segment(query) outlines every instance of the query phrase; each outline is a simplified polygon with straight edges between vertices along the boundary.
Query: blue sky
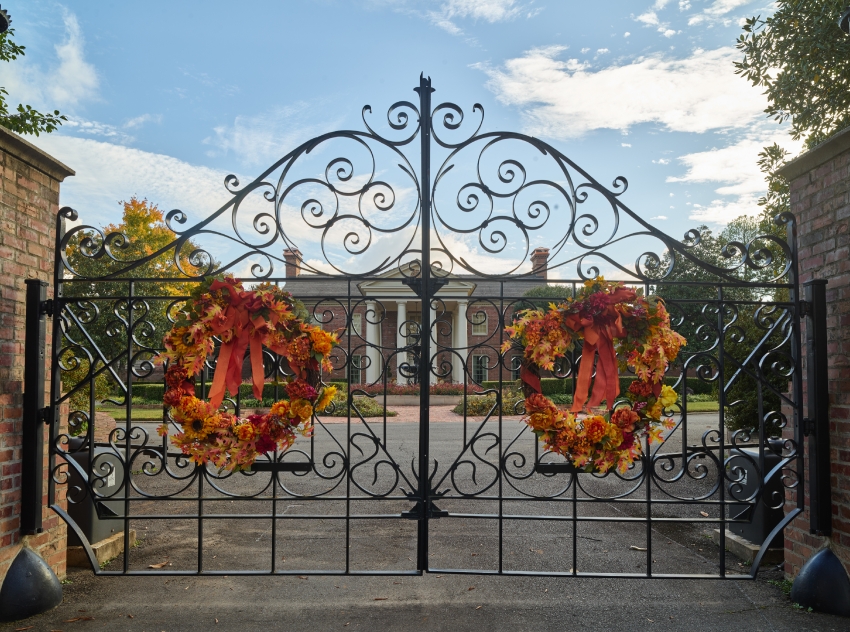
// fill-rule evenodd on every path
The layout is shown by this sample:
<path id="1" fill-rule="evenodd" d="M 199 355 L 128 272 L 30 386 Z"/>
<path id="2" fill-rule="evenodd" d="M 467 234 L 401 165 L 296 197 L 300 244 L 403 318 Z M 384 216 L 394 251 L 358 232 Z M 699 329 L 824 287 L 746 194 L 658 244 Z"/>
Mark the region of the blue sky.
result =
<path id="1" fill-rule="evenodd" d="M 759 148 L 776 140 L 795 154 L 800 148 L 779 125 L 764 118 L 765 97 L 733 73 L 732 62 L 740 56 L 733 46 L 744 17 L 770 13 L 770 3 L 741 0 L 637 0 L 597 3 L 568 0 L 329 0 L 276 2 L 160 1 L 139 2 L 12 0 L 2 3 L 12 16 L 17 42 L 27 46 L 27 57 L 0 68 L 0 85 L 6 86 L 13 101 L 62 110 L 71 120 L 55 134 L 31 139 L 78 172 L 62 186 L 62 203 L 77 208 L 84 223 L 103 224 L 118 218 L 118 201 L 138 194 L 167 209 L 183 208 L 199 219 L 228 199 L 222 178 L 234 172 L 245 184 L 299 143 L 323 132 L 344 128 L 362 129 L 360 107 L 370 103 L 379 119 L 393 101 L 414 98 L 420 71 L 433 78 L 436 103 L 451 100 L 471 114 L 472 103 L 481 102 L 486 113 L 483 130 L 519 130 L 551 142 L 607 187 L 620 174 L 630 181 L 622 201 L 663 230 L 677 237 L 701 222 L 717 229 L 736 215 L 758 212 L 755 202 L 765 188 L 755 163 Z"/>

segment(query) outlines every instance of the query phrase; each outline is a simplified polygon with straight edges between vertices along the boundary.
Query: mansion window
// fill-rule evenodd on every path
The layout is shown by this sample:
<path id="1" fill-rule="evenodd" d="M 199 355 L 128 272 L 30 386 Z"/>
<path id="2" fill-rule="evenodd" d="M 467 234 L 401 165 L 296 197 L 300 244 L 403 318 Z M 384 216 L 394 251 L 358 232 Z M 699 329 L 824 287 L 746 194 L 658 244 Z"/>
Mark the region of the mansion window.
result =
<path id="1" fill-rule="evenodd" d="M 471 316 L 472 328 L 471 333 L 474 335 L 488 335 L 487 322 L 487 316 L 482 312 L 476 312 Z"/>
<path id="2" fill-rule="evenodd" d="M 362 336 L 362 314 L 356 313 L 351 315 L 351 332 L 355 335 Z"/>
<path id="3" fill-rule="evenodd" d="M 487 355 L 474 355 L 472 358 L 472 376 L 474 381 L 479 384 L 488 380 L 488 368 L 489 360 Z"/>
<path id="4" fill-rule="evenodd" d="M 513 356 L 510 361 L 511 379 L 516 381 L 520 379 L 520 373 L 522 360 L 521 356 Z"/>
<path id="5" fill-rule="evenodd" d="M 350 359 L 349 370 L 349 380 L 350 384 L 359 384 L 362 382 L 361 355 L 352 355 Z"/>

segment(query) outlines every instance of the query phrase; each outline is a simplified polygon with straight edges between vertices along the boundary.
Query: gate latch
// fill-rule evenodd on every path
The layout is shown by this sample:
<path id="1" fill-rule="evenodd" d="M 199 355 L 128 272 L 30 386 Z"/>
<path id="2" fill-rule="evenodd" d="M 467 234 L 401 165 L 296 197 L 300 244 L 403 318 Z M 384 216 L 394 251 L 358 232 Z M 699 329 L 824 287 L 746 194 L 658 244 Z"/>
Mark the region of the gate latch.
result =
<path id="1" fill-rule="evenodd" d="M 38 410 L 38 420 L 47 425 L 51 423 L 52 419 L 51 412 L 51 407 L 45 407 Z"/>
<path id="2" fill-rule="evenodd" d="M 803 432 L 806 437 L 816 434 L 816 423 L 814 419 L 807 418 L 803 418 L 802 422 L 803 424 Z"/>
<path id="3" fill-rule="evenodd" d="M 800 318 L 806 317 L 811 315 L 811 303 L 805 300 L 800 300 L 799 304 L 800 306 Z"/>
<path id="4" fill-rule="evenodd" d="M 53 317 L 54 307 L 54 303 L 53 299 L 48 299 L 39 303 L 39 315 L 44 315 L 49 317 Z"/>

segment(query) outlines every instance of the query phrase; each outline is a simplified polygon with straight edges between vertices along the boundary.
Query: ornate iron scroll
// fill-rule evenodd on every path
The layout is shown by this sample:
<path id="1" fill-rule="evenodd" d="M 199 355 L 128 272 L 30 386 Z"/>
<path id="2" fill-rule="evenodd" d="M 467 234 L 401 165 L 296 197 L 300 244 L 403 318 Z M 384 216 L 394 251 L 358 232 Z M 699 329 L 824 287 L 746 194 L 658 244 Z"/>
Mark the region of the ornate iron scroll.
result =
<path id="1" fill-rule="evenodd" d="M 661 525 L 685 521 L 697 528 L 737 529 L 760 511 L 784 511 L 788 521 L 802 508 L 802 485 L 799 299 L 793 215 L 776 217 L 776 230 L 728 242 L 717 250 L 699 229 L 673 239 L 624 204 L 625 177 L 605 187 L 552 145 L 521 133 L 483 131 L 484 109 L 475 103 L 468 114 L 451 102 L 430 106 L 430 80 L 421 79 L 418 102 L 393 103 L 379 125 L 369 105 L 361 110 L 365 131 L 342 130 L 303 142 L 245 186 L 233 174 L 224 180 L 228 202 L 200 220 L 177 208 L 164 217 L 173 241 L 139 257 L 128 235 L 77 224 L 56 241 L 50 499 L 65 487 L 71 507 L 86 505 L 124 530 L 127 555 L 101 573 L 149 573 L 145 547 L 133 552 L 128 532 L 139 522 L 154 530 L 191 525 L 192 555 L 173 556 L 184 573 L 421 573 L 428 570 L 572 575 L 635 574 L 634 568 L 597 568 L 582 550 L 581 531 L 593 525 L 637 525 L 644 535 Z M 190 462 L 155 431 L 161 421 L 175 431 L 175 421 L 147 397 L 162 380 L 155 363 L 165 334 L 194 286 L 206 276 L 228 273 L 252 282 L 284 283 L 323 327 L 343 330 L 343 344 L 333 353 L 334 371 L 324 379 L 344 384 L 346 395 L 315 417 L 315 435 L 245 472 L 233 474 Z M 517 311 L 557 300 L 526 291 L 549 284 L 544 294 L 570 297 L 580 283 L 603 273 L 663 298 L 687 344 L 669 377 L 681 400 L 670 412 L 678 424 L 661 445 L 646 447 L 644 461 L 624 474 L 584 474 L 546 453 L 520 418 L 524 405 L 512 392 L 515 352 L 502 350 L 505 329 Z M 498 537 L 485 539 L 492 564 L 457 563 L 439 529 L 466 519 L 498 524 Z M 566 553 L 537 565 L 514 566 L 507 543 L 531 525 L 550 525 L 539 532 L 564 543 Z M 639 566 L 641 576 L 733 576 L 723 549 L 712 571 L 657 569 L 650 536 Z M 289 366 L 268 350 L 263 354 L 270 399 L 282 397 Z M 456 421 L 441 425 L 431 392 L 458 382 Z M 567 396 L 581 356 L 578 348 L 552 372 L 552 387 Z M 393 421 L 394 398 L 418 390 L 419 420 Z M 210 556 L 204 547 L 235 535 L 255 544 Z M 224 404 L 241 414 L 265 406 L 241 391 Z M 693 411 L 700 394 L 717 396 L 720 410 L 711 419 Z M 203 396 L 216 365 L 212 357 L 198 383 Z M 65 207 L 57 217 L 57 231 L 78 213 Z M 335 558 L 323 544 L 310 548 L 310 540 L 341 543 Z M 380 551 L 356 536 L 363 524 Z M 87 546 L 77 522 L 53 503 Z M 787 490 L 797 491 L 796 507 L 787 506 Z M 417 559 L 400 552 L 411 542 Z M 229 522 L 243 526 L 230 533 L 221 525 Z M 383 527 L 396 524 L 404 539 Z M 243 569 L 244 558 L 259 562 Z"/>

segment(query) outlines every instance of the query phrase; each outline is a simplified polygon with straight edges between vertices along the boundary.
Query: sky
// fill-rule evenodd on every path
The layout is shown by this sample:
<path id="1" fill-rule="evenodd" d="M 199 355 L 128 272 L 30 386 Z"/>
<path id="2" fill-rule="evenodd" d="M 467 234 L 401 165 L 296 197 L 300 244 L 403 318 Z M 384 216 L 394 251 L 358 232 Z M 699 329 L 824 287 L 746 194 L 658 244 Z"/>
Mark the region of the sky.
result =
<path id="1" fill-rule="evenodd" d="M 165 210 L 180 208 L 191 217 L 187 225 L 212 213 L 230 198 L 223 179 L 232 172 L 245 185 L 304 140 L 335 129 L 364 129 L 360 108 L 369 103 L 377 125 L 393 102 L 415 99 L 420 72 L 433 79 L 435 105 L 450 100 L 463 108 L 468 122 L 474 120 L 472 105 L 480 102 L 485 113 L 482 131 L 517 131 L 546 140 L 606 187 L 621 175 L 630 183 L 620 200 L 659 229 L 680 239 L 688 229 L 703 223 L 716 230 L 738 215 L 755 214 L 766 185 L 756 163 L 759 150 L 775 141 L 796 155 L 801 149 L 784 127 L 765 117 L 766 97 L 734 72 L 732 62 L 742 57 L 735 47 L 745 17 L 770 14 L 772 3 L 737 0 L 609 0 L 603 3 L 571 0 L 352 0 L 220 2 L 216 0 L 165 2 L 10 0 L 1 4 L 12 16 L 16 42 L 26 46 L 26 56 L 0 67 L 0 80 L 14 105 L 21 101 L 41 109 L 59 108 L 70 119 L 58 132 L 29 139 L 77 172 L 62 185 L 61 203 L 77 209 L 84 224 L 101 225 L 118 221 L 121 200 L 142 196 Z M 476 236 L 444 233 L 447 248 L 456 248 L 479 267 L 491 262 Z M 320 267 L 316 231 L 292 229 L 301 246 Z M 210 238 L 220 259 L 235 247 L 227 239 Z M 547 244 L 548 228 L 531 240 L 530 247 Z M 396 184 L 397 204 L 414 189 Z M 350 253 L 338 250 L 330 254 L 343 264 Z M 303 173 L 316 176 L 323 167 L 316 162 Z M 509 248 L 523 252 L 508 233 Z M 638 246 L 623 248 L 630 256 Z"/>

